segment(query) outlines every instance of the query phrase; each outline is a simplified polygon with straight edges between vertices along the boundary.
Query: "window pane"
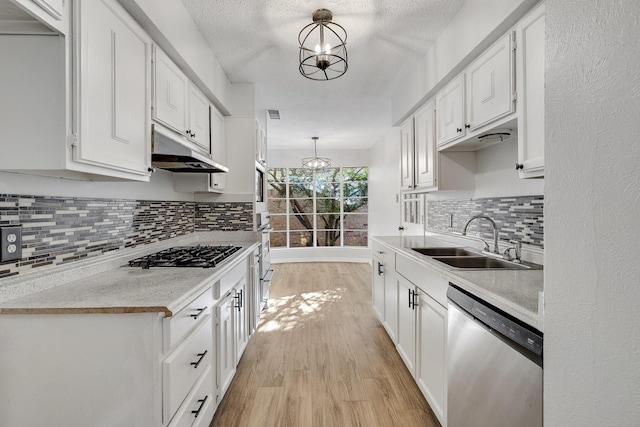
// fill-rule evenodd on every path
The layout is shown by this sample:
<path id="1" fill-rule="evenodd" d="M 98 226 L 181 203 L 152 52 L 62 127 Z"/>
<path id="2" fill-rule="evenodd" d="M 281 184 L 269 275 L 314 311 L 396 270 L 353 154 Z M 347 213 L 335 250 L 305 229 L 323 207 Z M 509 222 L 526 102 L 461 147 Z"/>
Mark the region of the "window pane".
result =
<path id="1" fill-rule="evenodd" d="M 269 168 L 267 171 L 267 181 L 270 182 L 285 182 L 286 178 L 286 168 Z"/>
<path id="2" fill-rule="evenodd" d="M 316 199 L 316 213 L 340 213 L 340 199 Z"/>
<path id="3" fill-rule="evenodd" d="M 313 186 L 312 182 L 307 184 L 289 184 L 289 198 L 313 198 Z"/>
<path id="4" fill-rule="evenodd" d="M 368 167 L 355 167 L 353 168 L 343 168 L 343 179 L 345 182 L 354 181 L 367 182 L 368 178 Z"/>
<path id="5" fill-rule="evenodd" d="M 291 214 L 289 217 L 289 222 L 290 230 L 313 230 L 313 215 L 307 215 Z"/>
<path id="6" fill-rule="evenodd" d="M 313 199 L 290 199 L 289 202 L 290 203 L 289 210 L 289 215 L 298 214 L 313 214 Z"/>
<path id="7" fill-rule="evenodd" d="M 313 171 L 303 168 L 293 168 L 289 170 L 289 183 L 302 183 L 304 182 L 313 183 Z"/>
<path id="8" fill-rule="evenodd" d="M 348 182 L 344 184 L 344 198 L 359 197 L 368 197 L 368 182 Z"/>
<path id="9" fill-rule="evenodd" d="M 318 246 L 340 246 L 340 234 L 341 234 L 340 230 L 318 230 L 317 234 L 318 236 Z"/>
<path id="10" fill-rule="evenodd" d="M 368 215 L 364 214 L 344 214 L 344 230 L 367 230 L 368 226 Z"/>
<path id="11" fill-rule="evenodd" d="M 277 231 L 286 231 L 286 226 L 287 216 L 285 215 L 281 215 L 270 213 L 270 222 L 269 222 L 272 228 Z"/>
<path id="12" fill-rule="evenodd" d="M 296 231 L 289 233 L 290 241 L 290 247 L 309 247 L 313 246 L 313 231 Z"/>
<path id="13" fill-rule="evenodd" d="M 267 190 L 267 199 L 285 198 L 286 194 L 286 184 L 278 182 L 269 182 Z"/>
<path id="14" fill-rule="evenodd" d="M 270 233 L 270 246 L 273 247 L 286 247 L 287 245 L 286 232 L 277 232 L 275 231 Z"/>
<path id="15" fill-rule="evenodd" d="M 329 183 L 336 182 L 340 182 L 340 168 L 329 168 L 324 170 L 318 171 L 316 173 L 316 182 L 319 184 Z"/>
<path id="16" fill-rule="evenodd" d="M 368 210 L 368 199 L 364 198 L 352 198 L 346 199 L 345 197 L 344 204 L 344 212 L 362 213 L 366 213 Z"/>
<path id="17" fill-rule="evenodd" d="M 271 214 L 276 213 L 286 214 L 286 200 L 282 199 L 268 199 L 268 210 Z"/>
<path id="18" fill-rule="evenodd" d="M 340 214 L 317 214 L 317 230 L 333 229 L 337 230 L 341 228 L 340 223 Z"/>
<path id="19" fill-rule="evenodd" d="M 335 182 L 318 182 L 316 188 L 316 197 L 329 198 L 333 198 L 340 199 L 340 184 Z"/>
<path id="20" fill-rule="evenodd" d="M 367 237 L 367 231 L 344 231 L 344 246 L 368 246 Z"/>

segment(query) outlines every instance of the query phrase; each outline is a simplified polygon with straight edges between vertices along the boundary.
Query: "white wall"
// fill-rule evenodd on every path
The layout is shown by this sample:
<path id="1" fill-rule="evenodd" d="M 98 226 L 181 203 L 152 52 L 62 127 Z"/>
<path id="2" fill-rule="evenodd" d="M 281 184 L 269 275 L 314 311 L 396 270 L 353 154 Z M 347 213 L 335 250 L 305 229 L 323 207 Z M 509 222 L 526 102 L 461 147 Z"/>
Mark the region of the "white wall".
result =
<path id="1" fill-rule="evenodd" d="M 392 98 L 392 122 L 396 125 L 400 123 L 441 88 L 445 81 L 453 77 L 515 24 L 538 0 L 484 0 L 480 1 L 468 0 L 429 49 L 426 55 L 419 60 L 417 64 L 411 64 L 411 72 L 402 76 Z"/>
<path id="2" fill-rule="evenodd" d="M 331 159 L 331 165 L 335 167 L 347 167 L 368 166 L 370 150 L 325 150 L 320 147 L 317 152 L 318 156 L 323 157 L 327 157 Z M 282 150 L 268 150 L 267 157 L 268 167 L 301 167 L 301 159 L 304 157 L 310 157 L 314 156 L 312 141 L 303 143 L 311 148 L 307 149 L 293 150 L 292 149 Z"/>
<path id="3" fill-rule="evenodd" d="M 638 71 L 640 67 L 640 1 L 624 0 L 618 2 L 547 0 L 546 120 L 545 295 L 545 327 L 544 422 L 546 427 L 585 426 L 636 426 L 640 417 L 640 223 L 640 82 Z"/>
<path id="4" fill-rule="evenodd" d="M 369 236 L 381 236 L 398 235 L 398 227 L 401 223 L 400 212 L 400 206 L 397 200 L 399 185 L 400 143 L 400 132 L 398 128 L 392 128 L 371 150 L 369 173 Z"/>
<path id="5" fill-rule="evenodd" d="M 71 197 L 109 198 L 145 200 L 194 201 L 193 194 L 183 193 L 178 193 L 173 190 L 173 180 L 171 172 L 157 170 L 152 175 L 149 182 L 99 182 L 54 178 L 6 172 L 0 172 L 0 194 L 16 194 Z"/>

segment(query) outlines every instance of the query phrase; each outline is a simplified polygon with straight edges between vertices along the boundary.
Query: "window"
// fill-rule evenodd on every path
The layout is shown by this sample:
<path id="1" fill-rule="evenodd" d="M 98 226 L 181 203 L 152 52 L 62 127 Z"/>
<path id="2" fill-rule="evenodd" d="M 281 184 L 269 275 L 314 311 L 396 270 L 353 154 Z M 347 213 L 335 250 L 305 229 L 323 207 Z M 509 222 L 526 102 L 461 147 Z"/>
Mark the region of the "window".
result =
<path id="1" fill-rule="evenodd" d="M 368 167 L 345 167 L 343 168 L 330 168 L 317 172 L 301 168 L 271 168 L 267 170 L 268 190 L 268 209 L 271 216 L 270 223 L 273 229 L 271 236 L 271 247 L 280 247 L 367 246 L 368 210 Z"/>

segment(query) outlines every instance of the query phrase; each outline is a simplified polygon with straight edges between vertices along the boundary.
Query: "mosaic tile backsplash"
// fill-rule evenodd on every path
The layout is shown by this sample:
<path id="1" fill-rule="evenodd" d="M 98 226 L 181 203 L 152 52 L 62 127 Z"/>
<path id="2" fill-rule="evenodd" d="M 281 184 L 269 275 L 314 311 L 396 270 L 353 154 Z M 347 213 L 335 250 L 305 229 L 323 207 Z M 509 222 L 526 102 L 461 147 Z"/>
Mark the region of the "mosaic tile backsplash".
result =
<path id="1" fill-rule="evenodd" d="M 201 202 L 196 204 L 195 215 L 195 231 L 253 231 L 253 204 L 249 202 L 241 203 L 205 203 Z"/>
<path id="2" fill-rule="evenodd" d="M 22 224 L 22 241 L 23 257 L 19 262 L 0 263 L 0 278 L 13 275 L 37 267 L 62 264 L 123 248 L 150 243 L 198 231 L 223 230 L 251 230 L 253 226 L 252 204 L 202 203 L 166 201 L 145 201 L 118 199 L 98 199 L 62 197 L 13 195 L 0 195 L 0 225 Z M 196 211 L 215 212 L 215 216 L 196 215 Z"/>
<path id="3" fill-rule="evenodd" d="M 475 215 L 487 215 L 495 221 L 499 231 L 499 239 L 503 241 L 516 240 L 535 246 L 544 247 L 544 219 L 543 214 L 544 196 L 528 196 L 493 198 L 449 200 L 427 201 L 427 228 L 436 231 L 461 232 L 467 220 Z M 468 234 L 482 237 L 491 240 L 493 236 L 493 231 L 486 220 L 474 220 L 468 228 Z M 448 218 L 448 213 L 453 213 L 453 227 L 449 229 Z"/>

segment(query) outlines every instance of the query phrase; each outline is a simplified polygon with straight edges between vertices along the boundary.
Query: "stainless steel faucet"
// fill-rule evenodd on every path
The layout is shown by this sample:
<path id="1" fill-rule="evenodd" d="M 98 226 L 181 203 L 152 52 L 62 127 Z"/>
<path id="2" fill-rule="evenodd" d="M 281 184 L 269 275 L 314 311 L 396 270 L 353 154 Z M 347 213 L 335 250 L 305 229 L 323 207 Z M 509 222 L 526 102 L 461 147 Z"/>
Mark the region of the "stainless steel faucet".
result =
<path id="1" fill-rule="evenodd" d="M 466 236 L 468 227 L 470 223 L 474 220 L 479 219 L 484 219 L 488 221 L 491 225 L 493 229 L 494 246 L 493 253 L 499 254 L 498 239 L 498 230 L 495 222 L 490 217 L 483 215 L 477 215 L 470 218 L 466 223 L 463 228 L 462 233 L 463 236 Z M 485 244 L 486 249 L 489 250 L 488 244 L 482 240 Z"/>

